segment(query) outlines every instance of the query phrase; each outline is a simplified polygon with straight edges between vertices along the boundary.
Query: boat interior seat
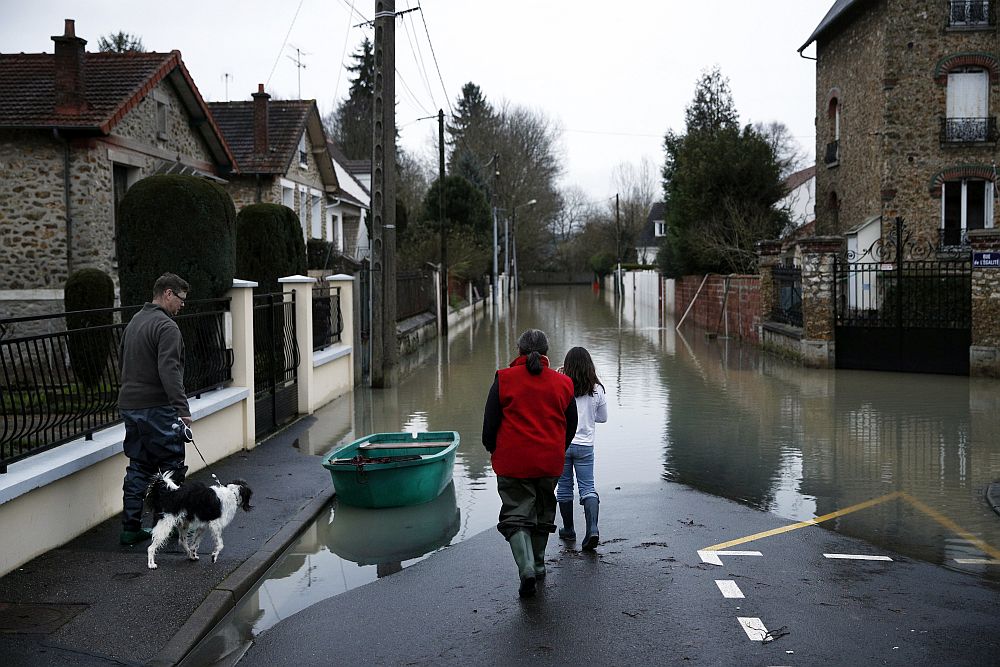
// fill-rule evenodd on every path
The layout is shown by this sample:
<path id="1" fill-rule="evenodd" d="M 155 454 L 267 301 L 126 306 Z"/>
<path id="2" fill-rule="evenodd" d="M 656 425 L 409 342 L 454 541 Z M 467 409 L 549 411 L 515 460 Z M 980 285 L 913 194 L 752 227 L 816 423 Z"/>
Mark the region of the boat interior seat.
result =
<path id="1" fill-rule="evenodd" d="M 414 442 L 378 443 L 366 443 L 359 446 L 359 449 L 364 450 L 399 449 L 412 448 L 446 447 L 452 443 L 440 441 L 436 442 L 422 441 L 416 441 Z"/>

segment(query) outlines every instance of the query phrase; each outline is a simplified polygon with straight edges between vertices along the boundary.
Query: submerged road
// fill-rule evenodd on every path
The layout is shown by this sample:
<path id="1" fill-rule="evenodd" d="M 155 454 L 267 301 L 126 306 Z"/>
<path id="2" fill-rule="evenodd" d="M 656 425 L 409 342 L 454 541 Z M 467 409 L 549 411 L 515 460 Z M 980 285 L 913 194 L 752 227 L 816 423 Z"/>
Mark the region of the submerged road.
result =
<path id="1" fill-rule="evenodd" d="M 911 558 L 811 525 L 801 525 L 675 484 L 664 482 L 603 490 L 601 513 L 602 544 L 594 555 L 551 539 L 547 559 L 549 573 L 536 599 L 519 600 L 513 559 L 500 535 L 491 529 L 388 577 L 321 602 L 281 622 L 258 638 L 240 665 L 309 665 L 572 664 L 837 665 L 852 664 L 923 665 L 996 665 L 1000 651 L 1000 586 Z M 849 509 L 862 514 L 867 507 Z"/>

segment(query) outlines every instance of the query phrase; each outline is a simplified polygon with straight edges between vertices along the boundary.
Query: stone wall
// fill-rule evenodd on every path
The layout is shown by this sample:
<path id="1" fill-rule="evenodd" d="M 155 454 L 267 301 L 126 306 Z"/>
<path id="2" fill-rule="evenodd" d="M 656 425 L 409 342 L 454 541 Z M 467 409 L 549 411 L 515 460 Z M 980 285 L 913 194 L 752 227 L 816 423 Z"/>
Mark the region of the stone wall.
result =
<path id="1" fill-rule="evenodd" d="M 886 3 L 867 3 L 874 6 L 843 30 L 835 33 L 833 39 L 825 38 L 818 43 L 816 73 L 816 234 L 842 233 L 880 212 L 880 174 L 882 170 L 882 158 L 879 138 L 882 127 L 884 54 L 885 33 L 883 27 Z M 836 166 L 828 167 L 824 161 L 827 144 L 835 139 L 834 120 L 828 112 L 832 98 L 837 99 L 840 110 L 839 161 Z M 836 193 L 840 208 L 836 213 L 830 208 L 831 193 Z"/>
<path id="2" fill-rule="evenodd" d="M 157 98 L 168 102 L 166 139 L 158 139 L 155 129 L 156 102 L 151 94 L 132 110 L 113 128 L 111 137 L 78 138 L 70 141 L 70 207 L 72 234 L 69 254 L 66 247 L 67 229 L 64 178 L 64 142 L 48 131 L 0 131 L 0 282 L 2 289 L 61 289 L 70 273 L 81 268 L 100 268 L 116 278 L 114 255 L 114 232 L 113 164 L 119 162 L 132 169 L 131 183 L 151 174 L 165 161 L 170 162 L 179 154 L 188 162 L 202 164 L 210 160 L 211 155 L 200 135 L 190 127 L 185 109 L 170 84 L 163 80 L 155 89 Z"/>
<path id="3" fill-rule="evenodd" d="M 941 119 L 946 116 L 948 70 L 968 65 L 986 68 L 991 73 L 988 100 L 989 114 L 995 117 L 1000 104 L 1000 82 L 996 27 L 983 30 L 948 28 L 948 3 L 922 0 L 893 0 L 869 4 L 843 29 L 835 29 L 818 44 L 816 100 L 817 195 L 816 200 L 817 234 L 845 233 L 873 216 L 902 216 L 913 231 L 935 242 L 941 223 L 940 178 L 983 177 L 996 155 L 995 143 L 942 143 L 940 137 Z M 828 168 L 823 160 L 827 143 L 833 140 L 833 120 L 828 112 L 830 99 L 836 97 L 840 104 L 840 157 L 838 165 Z M 836 192 L 840 206 L 836 216 L 830 209 L 830 194 Z"/>
<path id="4" fill-rule="evenodd" d="M 970 375 L 981 376 L 1000 378 L 1000 268 L 994 267 L 973 268 L 971 280 L 972 329 L 970 353 Z M 974 252 L 988 252 L 1000 256 L 1000 229 L 970 231 L 970 240 Z"/>

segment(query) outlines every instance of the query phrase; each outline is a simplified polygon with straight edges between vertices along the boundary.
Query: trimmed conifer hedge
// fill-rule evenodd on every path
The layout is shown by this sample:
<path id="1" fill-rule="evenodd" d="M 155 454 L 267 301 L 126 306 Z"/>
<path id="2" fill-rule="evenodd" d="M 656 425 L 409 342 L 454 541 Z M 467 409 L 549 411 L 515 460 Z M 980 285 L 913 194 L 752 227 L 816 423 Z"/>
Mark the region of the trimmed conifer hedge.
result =
<path id="1" fill-rule="evenodd" d="M 74 272 L 68 279 L 64 288 L 64 303 L 68 336 L 68 349 L 71 365 L 75 378 L 86 386 L 93 386 L 99 383 L 106 370 L 112 343 L 112 333 L 110 327 L 113 322 L 113 314 L 111 310 L 94 311 L 98 309 L 111 309 L 114 305 L 114 286 L 112 278 L 105 272 L 95 268 L 88 268 Z"/>
<path id="2" fill-rule="evenodd" d="M 140 180 L 128 190 L 121 204 L 117 248 L 122 306 L 141 304 L 151 299 L 154 281 L 165 272 L 174 272 L 191 285 L 190 294 L 194 299 L 219 298 L 231 289 L 235 271 L 235 208 L 231 198 L 221 186 L 204 178 L 178 175 L 157 175 Z"/>
<path id="3" fill-rule="evenodd" d="M 262 203 L 247 205 L 237 215 L 236 266 L 237 275 L 240 279 L 256 281 L 259 285 L 257 291 L 262 293 L 280 291 L 279 278 L 306 273 L 306 247 L 299 219 L 293 210 L 283 205 Z"/>

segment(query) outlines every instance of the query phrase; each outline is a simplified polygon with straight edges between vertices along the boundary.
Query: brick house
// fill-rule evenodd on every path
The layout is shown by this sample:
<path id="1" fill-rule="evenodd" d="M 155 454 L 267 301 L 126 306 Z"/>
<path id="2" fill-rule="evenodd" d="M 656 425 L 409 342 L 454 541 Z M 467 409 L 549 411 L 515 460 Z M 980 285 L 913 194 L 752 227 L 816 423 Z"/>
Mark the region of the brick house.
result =
<path id="1" fill-rule="evenodd" d="M 157 173 L 198 174 L 219 180 L 230 172 L 234 160 L 183 62 L 180 53 L 85 53 L 86 41 L 76 36 L 74 20 L 66 20 L 64 35 L 53 37 L 54 53 L 0 54 L 0 277 L 0 316 L 16 316 L 61 310 L 62 288 L 71 272 L 83 268 L 97 267 L 116 277 L 115 240 L 117 207 L 129 186 L 141 178 Z"/>
<path id="2" fill-rule="evenodd" d="M 327 140 L 315 100 L 272 100 L 260 84 L 251 101 L 210 103 L 209 107 L 235 157 L 238 173 L 230 177 L 225 187 L 232 197 L 237 209 L 252 203 L 272 203 L 285 205 L 298 213 L 305 239 L 321 239 L 336 242 L 343 237 L 343 223 L 333 206 L 339 190 L 337 174 L 327 147 Z"/>
<path id="3" fill-rule="evenodd" d="M 798 52 L 816 43 L 816 231 L 820 234 L 847 234 L 848 247 L 861 253 L 872 242 L 888 233 L 888 220 L 898 215 L 905 220 L 910 231 L 942 250 L 968 251 L 966 232 L 995 226 L 997 131 L 995 110 L 1000 106 L 1000 73 L 995 0 L 837 0 Z"/>

